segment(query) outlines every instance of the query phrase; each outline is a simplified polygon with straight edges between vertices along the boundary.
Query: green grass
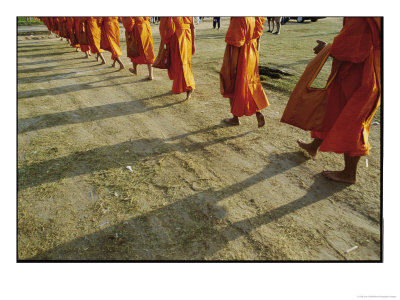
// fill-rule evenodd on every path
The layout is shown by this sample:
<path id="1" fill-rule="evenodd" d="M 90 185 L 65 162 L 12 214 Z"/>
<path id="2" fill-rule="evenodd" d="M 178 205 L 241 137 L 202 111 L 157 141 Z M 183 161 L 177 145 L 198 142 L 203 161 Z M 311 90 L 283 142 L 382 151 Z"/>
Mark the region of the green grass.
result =
<path id="1" fill-rule="evenodd" d="M 32 17 L 30 17 L 32 19 L 28 20 L 29 17 L 21 17 L 17 17 L 17 25 L 20 26 L 38 25 L 42 25 L 44 23 L 39 20 Z"/>

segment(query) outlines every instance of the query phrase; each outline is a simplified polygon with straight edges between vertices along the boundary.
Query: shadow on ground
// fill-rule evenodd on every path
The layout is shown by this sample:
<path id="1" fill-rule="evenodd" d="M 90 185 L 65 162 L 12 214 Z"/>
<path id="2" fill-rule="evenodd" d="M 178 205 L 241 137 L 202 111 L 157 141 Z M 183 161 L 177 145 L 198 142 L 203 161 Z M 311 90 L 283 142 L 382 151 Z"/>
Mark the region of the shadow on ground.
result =
<path id="1" fill-rule="evenodd" d="M 135 261 L 158 260 L 174 261 L 185 260 L 204 260 L 211 257 L 219 251 L 227 247 L 228 243 L 242 236 L 248 238 L 252 231 L 262 225 L 268 224 L 328 197 L 342 190 L 348 185 L 328 181 L 320 175 L 315 177 L 315 181 L 306 194 L 293 201 L 257 215 L 234 223 L 224 220 L 226 212 L 222 207 L 218 206 L 219 202 L 263 181 L 267 180 L 300 164 L 307 159 L 299 152 L 291 152 L 270 155 L 269 159 L 270 163 L 260 172 L 242 181 L 218 190 L 209 189 L 199 192 L 175 202 L 86 236 L 67 242 L 27 260 L 131 260 Z M 273 260 L 268 251 L 270 245 L 258 243 L 251 239 L 252 246 L 262 252 L 264 260 Z"/>

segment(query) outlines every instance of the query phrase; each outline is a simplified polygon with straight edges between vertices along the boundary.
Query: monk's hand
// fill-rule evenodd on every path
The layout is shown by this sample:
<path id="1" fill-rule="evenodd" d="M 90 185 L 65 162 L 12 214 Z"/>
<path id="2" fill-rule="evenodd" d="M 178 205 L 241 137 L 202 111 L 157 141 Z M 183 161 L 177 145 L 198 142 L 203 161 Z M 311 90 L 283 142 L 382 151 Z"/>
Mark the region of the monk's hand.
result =
<path id="1" fill-rule="evenodd" d="M 317 46 L 313 48 L 314 53 L 317 54 L 327 45 L 327 43 L 320 40 L 318 40 L 316 41 L 318 45 Z"/>

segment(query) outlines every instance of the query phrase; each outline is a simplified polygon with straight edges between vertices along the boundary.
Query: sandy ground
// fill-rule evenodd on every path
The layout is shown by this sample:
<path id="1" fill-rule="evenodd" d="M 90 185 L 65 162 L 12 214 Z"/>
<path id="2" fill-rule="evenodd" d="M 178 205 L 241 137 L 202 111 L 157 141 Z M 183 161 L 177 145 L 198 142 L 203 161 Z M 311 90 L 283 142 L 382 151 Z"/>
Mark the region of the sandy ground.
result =
<path id="1" fill-rule="evenodd" d="M 142 66 L 137 78 L 125 70 L 118 72 L 110 66 L 110 55 L 106 53 L 107 65 L 101 65 L 93 58 L 85 59 L 65 42 L 50 36 L 18 36 L 18 259 L 81 260 L 328 260 L 380 260 L 380 125 L 373 125 L 370 133 L 371 155 L 360 160 L 357 185 L 350 185 L 329 181 L 320 174 L 323 169 L 340 169 L 343 165 L 341 154 L 320 153 L 313 160 L 297 147 L 296 138 L 309 139 L 308 133 L 279 122 L 288 98 L 285 94 L 266 90 L 271 106 L 264 110 L 267 125 L 258 130 L 255 117 L 242 118 L 240 127 L 225 127 L 220 121 L 229 115 L 228 102 L 220 96 L 218 76 L 219 61 L 215 67 L 200 63 L 202 54 L 212 50 L 206 44 L 208 34 L 202 40 L 201 24 L 198 29 L 197 56 L 192 57 L 197 90 L 190 101 L 184 101 L 184 95 L 170 94 L 172 84 L 164 70 L 155 70 L 155 81 L 146 81 L 146 67 Z M 157 51 L 159 42 L 157 27 L 152 27 Z M 224 46 L 222 42 L 217 50 L 223 54 Z M 125 55 L 122 60 L 129 66 Z"/>

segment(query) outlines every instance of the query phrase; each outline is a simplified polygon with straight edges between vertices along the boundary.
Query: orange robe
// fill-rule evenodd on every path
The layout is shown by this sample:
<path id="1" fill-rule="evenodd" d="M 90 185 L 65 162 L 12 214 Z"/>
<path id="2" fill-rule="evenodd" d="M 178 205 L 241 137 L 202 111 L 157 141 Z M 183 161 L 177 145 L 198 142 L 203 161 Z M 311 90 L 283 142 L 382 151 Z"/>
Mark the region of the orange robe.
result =
<path id="1" fill-rule="evenodd" d="M 220 73 L 220 89 L 223 97 L 233 99 L 231 106 L 231 113 L 235 116 L 240 117 L 244 115 L 249 116 L 268 106 L 269 102 L 261 84 L 258 70 L 259 58 L 257 47 L 257 40 L 262 34 L 265 18 L 257 17 L 231 17 L 230 24 L 226 35 L 225 42 L 227 43 L 222 66 Z"/>
<path id="2" fill-rule="evenodd" d="M 52 31 L 57 35 L 59 35 L 59 18 L 57 17 L 52 17 L 51 20 L 52 18 L 52 23 L 53 29 Z"/>
<path id="3" fill-rule="evenodd" d="M 67 28 L 67 32 L 68 38 L 72 47 L 79 48 L 79 43 L 75 36 L 74 31 L 74 18 L 72 17 L 67 17 L 67 24 L 66 22 Z"/>
<path id="4" fill-rule="evenodd" d="M 67 20 L 66 17 L 59 17 L 59 33 L 60 37 L 66 38 L 68 37 L 67 32 L 67 23 L 66 25 Z"/>
<path id="5" fill-rule="evenodd" d="M 79 41 L 80 23 L 81 22 L 80 17 L 74 17 L 74 33 L 77 40 L 78 41 Z M 85 52 L 90 50 L 90 49 L 89 45 L 80 45 L 80 48 L 82 52 Z"/>
<path id="6" fill-rule="evenodd" d="M 371 121 L 380 104 L 381 92 L 381 18 L 358 18 L 344 18 L 342 30 L 332 43 L 331 54 L 334 58 L 332 67 L 339 65 L 339 70 L 331 85 L 328 89 L 328 103 L 322 131 L 312 131 L 310 136 L 324 140 L 318 150 L 328 152 L 343 153 L 353 156 L 363 156 L 369 154 L 370 145 L 368 139 Z"/>
<path id="7" fill-rule="evenodd" d="M 170 46 L 170 54 L 171 62 L 168 71 L 169 78 L 173 80 L 172 93 L 181 93 L 195 89 L 195 83 L 191 63 L 191 58 L 194 40 L 192 36 L 192 30 L 194 30 L 193 19 L 192 17 L 161 17 L 159 28 L 162 41 Z"/>
<path id="8" fill-rule="evenodd" d="M 100 47 L 101 39 L 101 30 L 99 26 L 98 25 L 98 21 L 96 17 L 85 17 L 81 19 L 83 19 L 85 23 L 85 27 L 87 31 L 90 48 L 92 53 L 101 53 L 105 51 Z"/>
<path id="9" fill-rule="evenodd" d="M 103 17 L 102 20 L 103 21 L 101 29 L 101 48 L 108 51 L 112 53 L 111 60 L 115 60 L 122 55 L 122 50 L 121 52 L 119 37 L 120 39 L 120 33 L 119 26 L 118 17 Z"/>
<path id="10" fill-rule="evenodd" d="M 122 22 L 125 28 L 126 37 L 127 43 L 127 47 L 130 47 L 128 40 L 129 38 L 137 45 L 140 55 L 135 57 L 130 57 L 132 63 L 139 64 L 152 64 L 155 58 L 153 44 L 153 39 L 150 24 L 150 17 L 122 17 Z"/>

